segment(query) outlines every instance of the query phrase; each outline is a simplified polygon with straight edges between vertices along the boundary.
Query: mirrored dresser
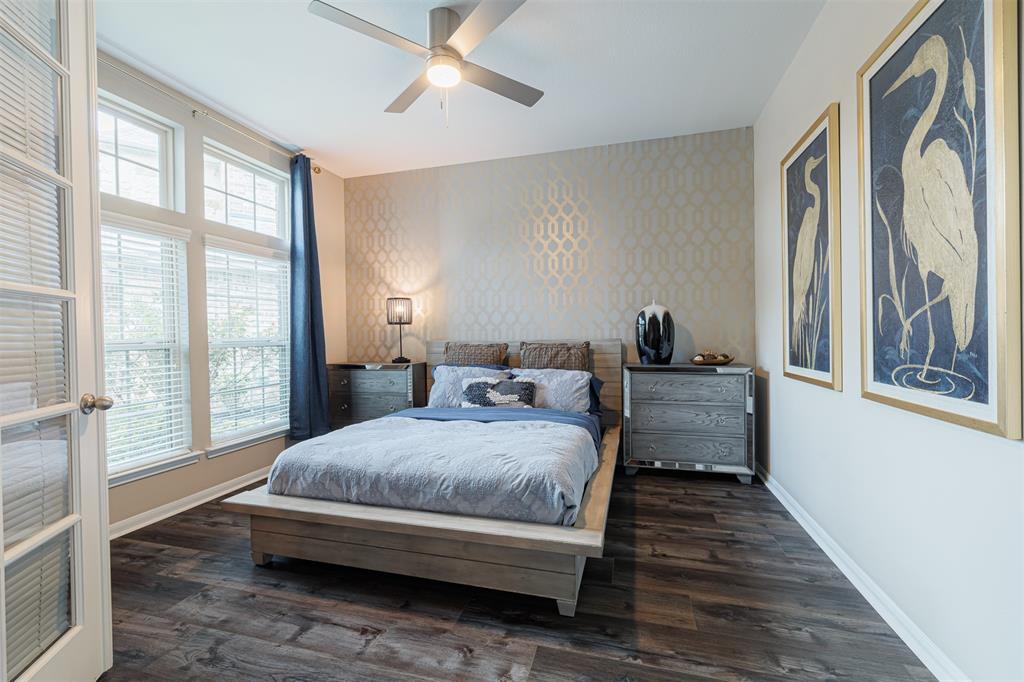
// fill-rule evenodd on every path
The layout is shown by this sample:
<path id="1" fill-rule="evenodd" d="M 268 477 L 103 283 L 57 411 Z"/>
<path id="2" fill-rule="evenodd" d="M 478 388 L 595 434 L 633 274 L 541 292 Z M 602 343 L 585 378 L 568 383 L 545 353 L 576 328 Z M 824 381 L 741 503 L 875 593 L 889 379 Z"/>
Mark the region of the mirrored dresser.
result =
<path id="1" fill-rule="evenodd" d="M 404 364 L 385 364 L 375 365 L 370 368 L 363 364 L 328 364 L 329 401 L 331 417 L 331 429 L 337 429 L 352 424 L 376 418 L 411 407 L 421 407 L 426 405 L 426 362 L 415 362 Z"/>
<path id="2" fill-rule="evenodd" d="M 755 406 L 753 369 L 748 365 L 702 366 L 689 364 L 667 365 L 648 365 L 628 363 L 624 366 L 623 389 L 623 462 L 627 474 L 635 474 L 638 468 L 659 468 L 734 474 L 744 483 L 750 483 L 755 472 L 754 431 Z"/>

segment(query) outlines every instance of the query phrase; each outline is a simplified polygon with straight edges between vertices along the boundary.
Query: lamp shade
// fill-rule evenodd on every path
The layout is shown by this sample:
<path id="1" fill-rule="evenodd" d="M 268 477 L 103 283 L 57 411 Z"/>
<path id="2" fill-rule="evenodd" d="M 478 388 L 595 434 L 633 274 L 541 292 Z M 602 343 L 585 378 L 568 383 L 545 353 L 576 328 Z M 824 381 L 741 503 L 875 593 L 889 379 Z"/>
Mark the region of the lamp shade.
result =
<path id="1" fill-rule="evenodd" d="M 412 323 L 412 302 L 410 298 L 395 297 L 386 299 L 387 321 L 388 324 L 407 325 Z"/>

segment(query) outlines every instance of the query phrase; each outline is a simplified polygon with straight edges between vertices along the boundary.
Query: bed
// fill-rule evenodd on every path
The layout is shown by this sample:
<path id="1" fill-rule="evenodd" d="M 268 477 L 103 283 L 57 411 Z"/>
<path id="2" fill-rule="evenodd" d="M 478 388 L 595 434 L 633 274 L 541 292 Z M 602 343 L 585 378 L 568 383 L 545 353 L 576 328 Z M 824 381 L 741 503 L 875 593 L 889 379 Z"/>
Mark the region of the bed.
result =
<path id="1" fill-rule="evenodd" d="M 324 562 L 552 598 L 562 616 L 574 616 L 581 577 L 588 557 L 601 557 L 610 496 L 620 442 L 622 342 L 618 338 L 590 342 L 591 370 L 602 382 L 600 424 L 603 429 L 596 447 L 597 465 L 581 495 L 570 526 L 475 515 L 345 502 L 270 493 L 267 485 L 235 495 L 222 503 L 226 509 L 250 515 L 252 560 L 258 565 L 268 565 L 274 555 Z M 445 341 L 427 342 L 428 378 L 434 366 L 443 361 Z M 509 342 L 509 365 L 519 366 L 519 342 Z"/>

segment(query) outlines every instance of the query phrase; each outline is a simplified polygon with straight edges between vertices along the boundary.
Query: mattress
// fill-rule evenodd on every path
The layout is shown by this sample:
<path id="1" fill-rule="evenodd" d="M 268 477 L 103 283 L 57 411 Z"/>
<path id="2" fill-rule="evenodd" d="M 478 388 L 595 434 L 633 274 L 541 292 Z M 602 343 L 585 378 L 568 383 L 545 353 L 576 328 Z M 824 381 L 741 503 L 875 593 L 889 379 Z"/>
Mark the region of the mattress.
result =
<path id="1" fill-rule="evenodd" d="M 599 421 L 592 415 L 537 409 L 482 408 L 445 409 L 415 408 L 386 417 L 357 424 L 293 445 L 278 456 L 268 476 L 269 493 L 345 502 L 570 526 L 575 523 L 586 484 L 598 466 Z"/>

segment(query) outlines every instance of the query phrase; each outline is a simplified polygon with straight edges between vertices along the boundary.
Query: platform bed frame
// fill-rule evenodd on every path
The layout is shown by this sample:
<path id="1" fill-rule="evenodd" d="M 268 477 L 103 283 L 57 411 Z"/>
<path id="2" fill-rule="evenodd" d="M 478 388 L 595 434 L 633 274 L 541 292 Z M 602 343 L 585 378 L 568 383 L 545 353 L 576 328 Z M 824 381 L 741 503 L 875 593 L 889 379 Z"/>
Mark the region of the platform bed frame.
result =
<path id="1" fill-rule="evenodd" d="M 591 369 L 602 382 L 603 435 L 598 468 L 588 483 L 576 522 L 572 527 L 337 502 L 269 494 L 266 486 L 236 494 L 222 503 L 227 510 L 250 514 L 252 560 L 258 565 L 266 565 L 277 555 L 457 583 L 555 599 L 560 615 L 573 617 L 586 558 L 601 556 L 613 478 L 619 450 L 622 383 L 622 345 L 619 339 L 591 341 Z M 443 361 L 444 341 L 427 343 L 428 378 L 434 365 Z M 519 365 L 519 342 L 509 342 L 509 365 Z"/>

